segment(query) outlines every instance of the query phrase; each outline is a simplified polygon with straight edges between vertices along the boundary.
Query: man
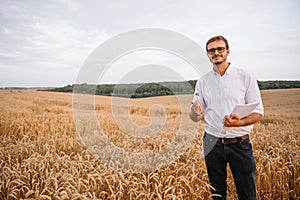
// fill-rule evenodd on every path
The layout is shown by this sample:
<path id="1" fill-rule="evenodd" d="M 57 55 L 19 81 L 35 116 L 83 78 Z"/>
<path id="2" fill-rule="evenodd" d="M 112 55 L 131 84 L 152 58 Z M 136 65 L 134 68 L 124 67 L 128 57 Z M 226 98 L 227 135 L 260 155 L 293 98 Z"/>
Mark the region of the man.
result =
<path id="1" fill-rule="evenodd" d="M 222 36 L 215 36 L 207 41 L 206 46 L 207 56 L 213 65 L 213 69 L 198 80 L 196 85 L 194 98 L 190 113 L 190 118 L 197 123 L 204 116 L 205 123 L 204 132 L 204 151 L 205 159 L 209 180 L 212 187 L 212 192 L 215 199 L 226 199 L 226 182 L 227 172 L 226 167 L 229 164 L 238 194 L 239 200 L 256 199 L 255 172 L 256 166 L 249 137 L 249 134 L 253 128 L 253 124 L 260 120 L 264 111 L 259 89 L 255 77 L 251 74 L 242 69 L 237 68 L 226 60 L 230 52 L 228 41 Z M 251 103 L 259 103 L 257 106 L 248 116 L 241 118 L 236 114 L 231 112 L 236 105 L 241 104 L 249 104 Z M 227 131 L 222 131 L 225 125 Z"/>

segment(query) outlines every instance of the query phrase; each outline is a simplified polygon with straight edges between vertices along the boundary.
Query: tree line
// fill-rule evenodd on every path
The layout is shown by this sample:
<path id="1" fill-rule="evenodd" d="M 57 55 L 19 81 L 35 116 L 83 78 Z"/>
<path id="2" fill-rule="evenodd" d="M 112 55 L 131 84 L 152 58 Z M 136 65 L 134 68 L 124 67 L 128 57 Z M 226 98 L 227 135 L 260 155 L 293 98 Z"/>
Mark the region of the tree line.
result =
<path id="1" fill-rule="evenodd" d="M 193 94 L 196 83 L 196 80 L 189 80 L 191 81 L 177 82 L 171 82 L 149 83 L 143 83 L 133 84 L 105 84 L 95 85 L 86 83 L 69 85 L 62 87 L 42 90 L 42 91 L 65 92 L 71 92 L 87 94 L 92 94 L 110 96 L 114 96 L 130 98 L 137 98 L 157 96 L 162 96 L 180 94 Z M 300 88 L 300 81 L 258 81 L 258 85 L 260 90 L 271 89 L 279 89 L 296 88 Z"/>

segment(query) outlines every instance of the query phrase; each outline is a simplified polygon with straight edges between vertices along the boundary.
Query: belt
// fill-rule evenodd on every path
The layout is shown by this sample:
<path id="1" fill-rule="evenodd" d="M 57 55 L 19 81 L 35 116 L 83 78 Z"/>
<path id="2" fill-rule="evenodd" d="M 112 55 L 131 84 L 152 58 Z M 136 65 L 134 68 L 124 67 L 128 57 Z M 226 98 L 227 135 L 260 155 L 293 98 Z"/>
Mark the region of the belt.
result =
<path id="1" fill-rule="evenodd" d="M 234 144 L 236 143 L 246 141 L 244 140 L 249 139 L 249 135 L 247 134 L 240 137 L 230 138 L 217 138 L 217 142 L 219 143 L 226 144 Z M 215 136 L 209 135 L 213 137 Z M 207 134 L 206 132 L 205 135 Z"/>
<path id="2" fill-rule="evenodd" d="M 240 137 L 230 138 L 219 138 L 218 141 L 219 143 L 226 144 L 234 144 L 236 143 L 246 141 L 244 140 L 249 139 L 249 135 L 247 134 Z"/>

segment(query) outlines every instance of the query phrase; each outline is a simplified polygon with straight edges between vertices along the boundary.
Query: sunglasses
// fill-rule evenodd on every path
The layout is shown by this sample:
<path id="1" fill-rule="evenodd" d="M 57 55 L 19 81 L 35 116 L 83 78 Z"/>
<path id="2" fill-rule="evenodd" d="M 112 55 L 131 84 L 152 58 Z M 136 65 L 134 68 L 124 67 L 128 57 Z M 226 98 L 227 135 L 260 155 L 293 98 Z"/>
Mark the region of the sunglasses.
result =
<path id="1" fill-rule="evenodd" d="M 214 55 L 216 50 L 218 53 L 223 53 L 225 51 L 226 47 L 218 47 L 216 48 L 212 48 L 207 50 L 207 53 L 210 55 Z"/>

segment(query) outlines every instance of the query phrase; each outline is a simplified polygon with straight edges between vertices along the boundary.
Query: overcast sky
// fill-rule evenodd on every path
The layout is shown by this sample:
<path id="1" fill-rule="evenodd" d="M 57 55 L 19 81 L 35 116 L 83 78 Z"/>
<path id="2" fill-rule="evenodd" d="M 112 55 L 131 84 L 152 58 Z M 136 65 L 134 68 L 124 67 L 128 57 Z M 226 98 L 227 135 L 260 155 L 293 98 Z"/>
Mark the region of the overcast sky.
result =
<path id="1" fill-rule="evenodd" d="M 17 87 L 60 86 L 75 83 L 80 69 L 90 53 L 105 41 L 122 33 L 141 28 L 155 28 L 171 30 L 187 36 L 204 48 L 207 40 L 218 33 L 228 38 L 231 51 L 229 61 L 235 66 L 246 69 L 256 75 L 259 80 L 300 80 L 300 0 L 283 0 L 248 1 L 238 0 L 216 1 L 188 0 L 126 0 L 98 1 L 84 0 L 80 1 L 62 0 L 37 1 L 31 0 L 21 1 L 7 0 L 0 0 L 0 87 Z M 131 73 L 136 72 L 136 81 L 143 81 L 148 82 L 158 77 L 162 81 L 171 79 L 166 67 L 187 79 L 197 79 L 198 74 L 189 66 L 177 57 L 168 53 L 147 50 L 133 53 L 122 57 L 113 64 L 103 77 L 102 82 L 118 82 L 126 76 L 134 77 Z M 166 75 L 156 76 L 160 71 L 158 66 L 167 66 L 162 68 L 161 73 Z M 152 74 L 151 72 L 151 64 L 156 65 Z M 149 67 L 144 74 L 140 74 L 145 67 Z"/>

